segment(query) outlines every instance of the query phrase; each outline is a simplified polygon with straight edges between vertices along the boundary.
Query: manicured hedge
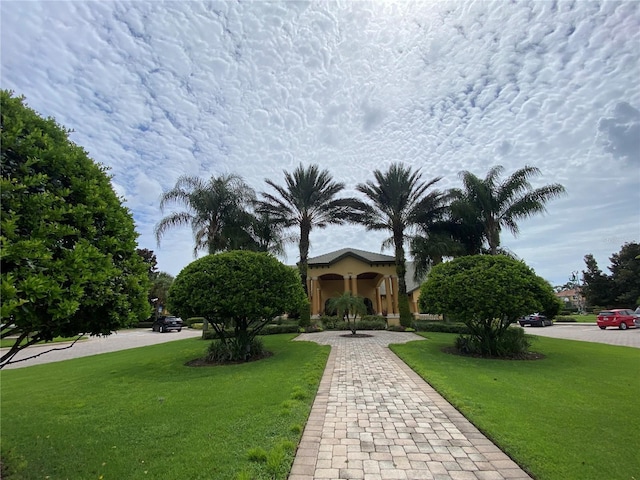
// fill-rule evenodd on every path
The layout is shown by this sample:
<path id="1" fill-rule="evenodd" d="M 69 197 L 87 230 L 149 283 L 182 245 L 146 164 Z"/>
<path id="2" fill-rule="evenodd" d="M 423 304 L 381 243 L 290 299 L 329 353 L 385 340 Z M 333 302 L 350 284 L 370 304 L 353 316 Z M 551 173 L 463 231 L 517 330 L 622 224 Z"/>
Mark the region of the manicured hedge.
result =
<path id="1" fill-rule="evenodd" d="M 468 334 L 469 332 L 468 328 L 462 323 L 456 322 L 452 323 L 441 321 L 421 320 L 417 320 L 412 324 L 416 331 L 431 332 L 453 333 L 462 334 Z"/>
<path id="2" fill-rule="evenodd" d="M 268 324 L 260 331 L 259 335 L 270 335 L 286 333 L 299 333 L 299 328 L 297 324 L 283 324 L 279 325 L 275 324 Z M 218 338 L 215 330 L 210 327 L 207 331 L 203 333 L 203 339 L 208 340 L 212 340 Z M 234 335 L 234 331 L 232 330 L 225 331 L 226 336 L 231 337 Z"/>
<path id="3" fill-rule="evenodd" d="M 385 330 L 387 327 L 387 323 L 385 317 L 377 315 L 366 315 L 356 322 L 356 330 Z M 322 316 L 320 320 L 324 329 L 327 330 L 348 330 L 350 329 L 347 323 L 336 316 Z"/>

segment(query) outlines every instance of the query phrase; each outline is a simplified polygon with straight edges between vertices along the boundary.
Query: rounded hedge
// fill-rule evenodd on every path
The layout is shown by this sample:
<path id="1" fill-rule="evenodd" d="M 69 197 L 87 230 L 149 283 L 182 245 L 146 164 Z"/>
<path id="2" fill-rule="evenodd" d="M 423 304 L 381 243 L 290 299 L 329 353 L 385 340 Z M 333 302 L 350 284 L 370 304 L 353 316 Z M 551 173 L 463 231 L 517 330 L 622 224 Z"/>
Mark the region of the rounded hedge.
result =
<path id="1" fill-rule="evenodd" d="M 283 313 L 297 309 L 306 298 L 297 271 L 283 264 L 269 254 L 249 251 L 231 251 L 203 257 L 191 263 L 178 274 L 169 291 L 168 305 L 171 312 L 183 318 L 196 317 L 205 317 L 209 322 L 225 323 L 231 320 L 258 321 L 272 318 Z"/>

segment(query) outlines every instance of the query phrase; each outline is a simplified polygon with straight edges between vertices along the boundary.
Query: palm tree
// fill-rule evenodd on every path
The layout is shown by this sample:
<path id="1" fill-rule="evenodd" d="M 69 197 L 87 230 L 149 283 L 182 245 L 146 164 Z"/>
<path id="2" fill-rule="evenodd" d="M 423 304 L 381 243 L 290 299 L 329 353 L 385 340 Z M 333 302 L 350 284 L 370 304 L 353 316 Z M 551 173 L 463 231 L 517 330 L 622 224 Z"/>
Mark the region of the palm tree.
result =
<path id="1" fill-rule="evenodd" d="M 353 199 L 342 199 L 336 198 L 337 194 L 344 189 L 344 183 L 334 182 L 328 170 L 320 170 L 317 165 L 312 165 L 306 168 L 301 163 L 292 174 L 284 170 L 286 186 L 281 186 L 266 178 L 266 183 L 275 189 L 276 193 L 262 193 L 263 199 L 257 208 L 258 212 L 268 215 L 275 223 L 287 228 L 295 226 L 299 228 L 299 251 L 300 259 L 298 264 L 304 291 L 308 294 L 307 279 L 307 265 L 310 242 L 309 238 L 312 227 L 323 228 L 330 224 L 343 224 L 352 212 Z"/>
<path id="2" fill-rule="evenodd" d="M 339 319 L 346 319 L 347 324 L 353 335 L 356 335 L 356 327 L 358 314 L 361 318 L 368 312 L 362 296 L 354 296 L 351 292 L 347 291 L 340 296 L 331 298 L 329 302 L 329 308 L 336 311 Z"/>
<path id="3" fill-rule="evenodd" d="M 465 224 L 476 232 L 481 232 L 481 237 L 487 242 L 489 254 L 496 255 L 500 250 L 500 234 L 503 228 L 509 229 L 515 237 L 519 232 L 517 221 L 546 211 L 545 205 L 548 201 L 565 193 L 564 187 L 558 183 L 532 189 L 529 179 L 540 174 L 540 170 L 535 167 L 527 166 L 516 171 L 500 184 L 499 177 L 505 169 L 501 166 L 492 167 L 485 178 L 481 179 L 468 171 L 463 171 L 459 174 L 463 182 L 464 190 L 453 189 L 452 194 L 456 199 L 452 206 L 454 214 Z"/>
<path id="4" fill-rule="evenodd" d="M 365 225 L 368 230 L 387 230 L 393 235 L 383 243 L 383 247 L 393 245 L 395 250 L 395 262 L 398 279 L 398 301 L 400 312 L 400 320 L 402 325 L 409 326 L 412 318 L 409 308 L 406 285 L 406 263 L 404 245 L 407 230 L 415 226 L 420 215 L 440 204 L 443 194 L 436 190 L 426 193 L 432 186 L 439 181 L 440 177 L 435 178 L 428 182 L 421 182 L 421 173 L 399 163 L 393 163 L 386 172 L 374 171 L 375 182 L 369 181 L 363 184 L 358 184 L 355 188 L 367 197 L 372 204 L 362 204 L 357 221 Z"/>
<path id="5" fill-rule="evenodd" d="M 255 247 L 256 251 L 268 252 L 278 256 L 286 256 L 285 247 L 286 244 L 294 241 L 295 236 L 285 236 L 283 225 L 278 223 L 267 213 L 258 211 L 254 216 L 250 227 L 250 231 Z"/>
<path id="6" fill-rule="evenodd" d="M 255 193 L 238 175 L 230 174 L 212 178 L 206 182 L 195 176 L 181 176 L 174 187 L 162 195 L 160 205 L 161 211 L 170 203 L 184 206 L 186 210 L 172 213 L 162 219 L 154 228 L 158 246 L 162 237 L 170 227 L 190 225 L 195 238 L 194 256 L 200 250 L 205 250 L 210 253 L 231 249 L 246 248 L 251 244 L 251 238 L 247 230 L 252 218 L 249 208 L 255 200 Z"/>

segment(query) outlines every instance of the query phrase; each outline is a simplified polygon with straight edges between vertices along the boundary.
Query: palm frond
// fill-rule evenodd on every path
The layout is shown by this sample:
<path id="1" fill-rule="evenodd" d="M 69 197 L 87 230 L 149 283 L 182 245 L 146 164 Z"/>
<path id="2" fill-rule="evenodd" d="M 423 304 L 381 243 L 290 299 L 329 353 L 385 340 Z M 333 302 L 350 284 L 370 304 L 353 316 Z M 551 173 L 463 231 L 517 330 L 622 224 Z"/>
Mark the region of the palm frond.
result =
<path id="1" fill-rule="evenodd" d="M 155 226 L 154 230 L 156 241 L 159 247 L 162 237 L 168 229 L 176 227 L 185 226 L 189 226 L 193 218 L 193 215 L 187 212 L 176 212 L 164 218 Z"/>

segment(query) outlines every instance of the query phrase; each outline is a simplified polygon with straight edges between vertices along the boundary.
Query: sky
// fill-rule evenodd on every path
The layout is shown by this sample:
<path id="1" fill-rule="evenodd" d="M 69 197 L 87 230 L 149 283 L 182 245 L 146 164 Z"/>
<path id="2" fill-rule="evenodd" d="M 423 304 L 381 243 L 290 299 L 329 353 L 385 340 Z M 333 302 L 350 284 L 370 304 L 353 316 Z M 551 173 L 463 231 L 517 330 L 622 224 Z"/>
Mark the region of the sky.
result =
<path id="1" fill-rule="evenodd" d="M 459 172 L 467 170 L 483 178 L 492 166 L 503 165 L 505 176 L 529 164 L 543 173 L 532 181 L 534 187 L 560 182 L 566 189 L 566 196 L 549 202 L 545 214 L 521 221 L 517 238 L 505 230 L 501 243 L 554 285 L 566 283 L 573 272 L 585 270 L 584 255 L 592 253 L 605 273 L 611 256 L 627 242 L 640 242 L 640 3 L 635 1 L 437 2 L 375 1 L 182 2 L 0 1 L 0 87 L 25 96 L 28 106 L 73 131 L 69 138 L 85 148 L 91 158 L 108 167 L 114 189 L 134 215 L 140 247 L 155 251 L 159 270 L 175 275 L 193 259 L 193 234 L 188 227 L 168 231 L 158 246 L 154 234 L 155 223 L 173 210 L 159 210 L 159 198 L 182 174 L 210 178 L 235 172 L 258 192 L 271 191 L 264 179 L 284 184 L 284 172 L 316 163 L 345 185 L 344 196 L 359 196 L 354 186 L 373 179 L 373 173 L 397 161 L 420 171 L 424 180 L 442 177 L 435 188 L 461 187 Z M 311 257 L 348 247 L 380 253 L 385 235 L 353 224 L 312 230 Z M 295 243 L 280 260 L 293 265 L 299 258 Z"/>

